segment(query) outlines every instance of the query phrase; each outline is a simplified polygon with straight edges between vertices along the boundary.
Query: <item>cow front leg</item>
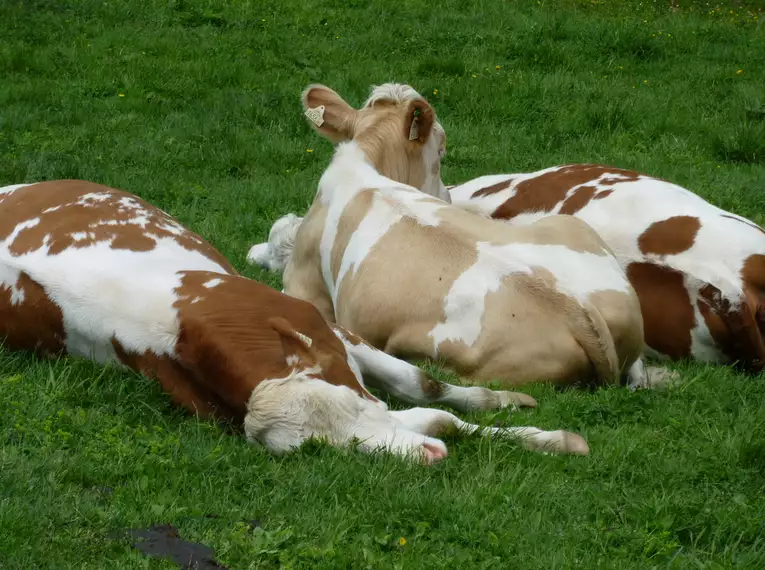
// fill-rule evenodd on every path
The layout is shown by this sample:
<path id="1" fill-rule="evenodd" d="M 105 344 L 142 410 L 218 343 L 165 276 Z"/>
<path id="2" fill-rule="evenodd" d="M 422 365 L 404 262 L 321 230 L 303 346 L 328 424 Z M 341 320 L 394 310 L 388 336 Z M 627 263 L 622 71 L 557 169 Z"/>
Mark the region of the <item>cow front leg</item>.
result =
<path id="1" fill-rule="evenodd" d="M 375 348 L 356 335 L 337 325 L 333 325 L 334 332 L 343 343 L 349 355 L 357 365 L 364 378 L 365 383 L 381 390 L 408 404 L 418 405 L 441 404 L 459 411 L 477 411 L 511 407 L 536 407 L 535 399 L 523 393 L 504 391 L 496 391 L 483 387 L 473 386 L 465 387 L 452 385 L 438 381 L 422 369 Z"/>
<path id="2" fill-rule="evenodd" d="M 404 411 L 390 411 L 389 413 L 401 423 L 406 430 L 417 432 L 430 437 L 435 437 L 451 434 L 476 434 L 482 436 L 493 436 L 517 441 L 524 447 L 530 450 L 547 453 L 582 455 L 589 455 L 589 447 L 585 439 L 576 434 L 562 430 L 550 431 L 541 430 L 535 427 L 484 427 L 464 422 L 452 414 L 442 410 L 423 408 L 415 408 Z"/>

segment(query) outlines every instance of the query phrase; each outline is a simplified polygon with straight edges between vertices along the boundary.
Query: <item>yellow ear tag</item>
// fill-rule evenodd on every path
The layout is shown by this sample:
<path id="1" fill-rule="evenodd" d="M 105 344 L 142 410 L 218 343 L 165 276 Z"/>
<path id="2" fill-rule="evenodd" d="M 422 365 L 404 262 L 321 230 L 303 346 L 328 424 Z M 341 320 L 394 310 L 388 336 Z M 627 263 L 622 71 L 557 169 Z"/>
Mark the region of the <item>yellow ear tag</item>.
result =
<path id="1" fill-rule="evenodd" d="M 419 138 L 419 132 L 418 125 L 416 117 L 412 122 L 410 128 L 409 137 L 408 137 L 410 141 L 415 140 Z"/>
<path id="2" fill-rule="evenodd" d="M 324 115 L 325 107 L 321 105 L 315 108 L 310 108 L 305 111 L 305 116 L 318 127 L 321 127 L 324 122 L 323 115 Z"/>
<path id="3" fill-rule="evenodd" d="M 303 341 L 306 346 L 310 347 L 312 344 L 312 339 L 306 335 L 303 334 L 295 330 L 295 334 Z"/>

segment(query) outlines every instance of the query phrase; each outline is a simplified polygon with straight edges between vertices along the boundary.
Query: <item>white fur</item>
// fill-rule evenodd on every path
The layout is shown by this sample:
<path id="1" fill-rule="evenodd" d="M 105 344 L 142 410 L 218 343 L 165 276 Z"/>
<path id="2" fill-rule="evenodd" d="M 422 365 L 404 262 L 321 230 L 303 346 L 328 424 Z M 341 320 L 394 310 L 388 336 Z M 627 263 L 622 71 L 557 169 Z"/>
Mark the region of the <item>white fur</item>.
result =
<path id="1" fill-rule="evenodd" d="M 294 240 L 303 218 L 290 213 L 278 219 L 273 225 L 269 233 L 268 242 L 254 245 L 249 251 L 247 257 L 248 262 L 273 271 L 283 271 L 289 259 L 294 244 Z"/>

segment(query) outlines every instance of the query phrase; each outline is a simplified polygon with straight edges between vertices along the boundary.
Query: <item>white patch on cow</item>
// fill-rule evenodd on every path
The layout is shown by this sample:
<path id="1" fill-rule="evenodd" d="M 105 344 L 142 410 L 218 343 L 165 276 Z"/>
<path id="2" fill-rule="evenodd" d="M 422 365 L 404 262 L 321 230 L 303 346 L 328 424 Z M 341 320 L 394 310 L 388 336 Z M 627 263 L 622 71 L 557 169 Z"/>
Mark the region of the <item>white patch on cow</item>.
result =
<path id="1" fill-rule="evenodd" d="M 505 277 L 512 274 L 531 274 L 532 270 L 528 265 L 514 262 L 502 255 L 490 243 L 478 242 L 476 246 L 478 257 L 474 265 L 469 268 L 454 281 L 444 302 L 445 321 L 438 323 L 428 334 L 434 341 L 434 356 L 438 355 L 438 346 L 445 341 L 456 341 L 471 346 L 478 340 L 482 329 L 482 321 L 485 310 L 485 299 L 488 294 L 499 290 Z"/>
<path id="2" fill-rule="evenodd" d="M 10 185 L 4 187 L 0 187 L 0 195 L 4 194 L 8 194 L 13 192 L 18 189 L 21 188 L 32 185 L 33 184 L 27 183 L 24 184 L 20 184 Z"/>
<path id="3" fill-rule="evenodd" d="M 17 269 L 4 263 L 0 263 L 0 288 L 5 288 L 10 290 L 11 294 L 11 302 L 14 306 L 24 301 L 25 297 L 24 291 L 18 286 L 18 282 L 21 272 Z"/>
<path id="4" fill-rule="evenodd" d="M 291 213 L 278 219 L 273 225 L 269 233 L 268 242 L 254 245 L 250 249 L 247 255 L 248 262 L 273 271 L 283 271 L 289 261 L 294 245 L 294 241 L 303 219 Z"/>
<path id="5" fill-rule="evenodd" d="M 222 283 L 223 283 L 223 279 L 218 278 L 214 278 L 204 283 L 203 286 L 209 289 L 213 288 Z"/>
<path id="6" fill-rule="evenodd" d="M 286 358 L 286 362 L 288 366 L 293 366 L 297 365 L 300 361 L 300 357 L 295 354 L 291 354 L 293 355 L 288 355 Z"/>
<path id="7" fill-rule="evenodd" d="M 392 226 L 402 219 L 402 214 L 394 212 L 389 203 L 385 202 L 379 194 L 375 192 L 369 211 L 351 237 L 343 253 L 342 260 L 337 278 L 336 286 L 328 288 L 332 294 L 333 305 L 337 306 L 339 287 L 345 277 L 350 271 L 353 276 L 377 242 L 389 231 Z M 327 280 L 326 274 L 332 279 L 331 264 L 331 248 L 325 253 L 322 249 L 322 268 Z M 333 281 L 327 281 L 328 286 Z"/>
<path id="8" fill-rule="evenodd" d="M 93 205 L 88 202 L 103 202 L 111 198 L 112 194 L 105 192 L 95 192 L 84 194 L 78 198 L 77 203 L 84 205 Z"/>
<path id="9" fill-rule="evenodd" d="M 507 276 L 515 274 L 531 275 L 535 268 L 544 268 L 556 278 L 555 288 L 584 304 L 593 292 L 607 290 L 629 293 L 630 285 L 615 259 L 610 256 L 574 251 L 565 246 L 522 243 L 511 243 L 500 246 L 480 241 L 477 245 L 478 260 L 453 282 L 445 300 L 445 321 L 438 323 L 428 334 L 434 341 L 434 349 L 437 354 L 439 344 L 448 340 L 462 342 L 468 346 L 473 346 L 480 336 L 485 308 L 485 299 L 488 294 L 498 290 Z"/>
<path id="10" fill-rule="evenodd" d="M 40 218 L 36 217 L 24 221 L 16 225 L 13 231 L 5 238 L 4 243 L 8 244 L 12 244 L 21 232 L 27 229 L 35 227 L 41 222 Z"/>
<path id="11" fill-rule="evenodd" d="M 73 232 L 71 235 L 72 239 L 76 241 L 80 241 L 85 239 L 90 235 L 86 232 Z M 48 236 L 45 237 L 49 237 L 49 234 Z"/>

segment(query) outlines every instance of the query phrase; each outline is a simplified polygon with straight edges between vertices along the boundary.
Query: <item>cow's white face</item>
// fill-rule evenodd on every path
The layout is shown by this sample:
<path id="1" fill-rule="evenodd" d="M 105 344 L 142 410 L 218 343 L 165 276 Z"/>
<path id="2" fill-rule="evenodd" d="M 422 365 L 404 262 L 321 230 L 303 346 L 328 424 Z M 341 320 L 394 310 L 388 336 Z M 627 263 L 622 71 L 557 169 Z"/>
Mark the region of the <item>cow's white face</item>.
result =
<path id="1" fill-rule="evenodd" d="M 244 425 L 248 441 L 261 443 L 272 453 L 279 455 L 292 451 L 311 438 L 325 441 L 331 445 L 342 447 L 357 442 L 361 451 L 368 452 L 379 450 L 428 463 L 432 463 L 448 455 L 443 441 L 410 430 L 389 412 L 384 403 L 363 398 L 349 388 L 330 384 L 315 376 L 316 370 L 299 370 L 284 378 L 264 381 L 253 392 L 248 405 Z"/>

